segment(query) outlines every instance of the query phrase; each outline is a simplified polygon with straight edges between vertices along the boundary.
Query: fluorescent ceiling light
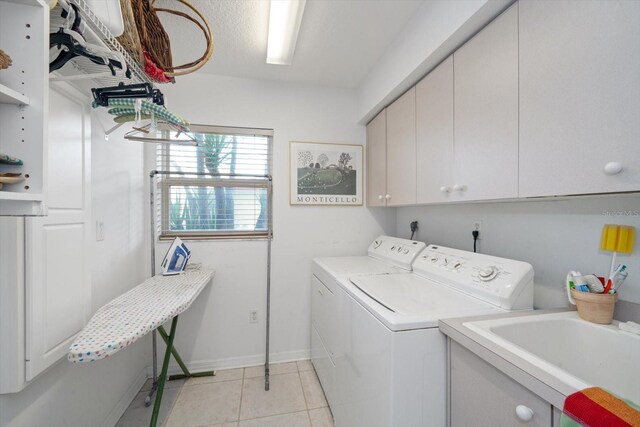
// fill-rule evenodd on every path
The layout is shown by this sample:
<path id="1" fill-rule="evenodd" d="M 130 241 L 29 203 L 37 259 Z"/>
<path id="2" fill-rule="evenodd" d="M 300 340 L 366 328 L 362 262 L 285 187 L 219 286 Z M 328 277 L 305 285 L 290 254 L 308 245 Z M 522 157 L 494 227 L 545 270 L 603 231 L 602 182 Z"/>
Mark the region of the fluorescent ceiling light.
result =
<path id="1" fill-rule="evenodd" d="M 267 55 L 266 62 L 270 64 L 287 65 L 291 64 L 295 49 L 299 30 L 306 2 L 306 0 L 270 0 L 270 9 Z"/>

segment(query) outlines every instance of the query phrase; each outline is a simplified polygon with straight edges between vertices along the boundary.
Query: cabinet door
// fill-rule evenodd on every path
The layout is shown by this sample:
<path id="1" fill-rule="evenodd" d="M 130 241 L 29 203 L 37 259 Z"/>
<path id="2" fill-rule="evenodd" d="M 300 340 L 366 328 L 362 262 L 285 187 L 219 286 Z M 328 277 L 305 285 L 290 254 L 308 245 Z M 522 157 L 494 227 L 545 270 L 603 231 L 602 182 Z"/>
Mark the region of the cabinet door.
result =
<path id="1" fill-rule="evenodd" d="M 416 85 L 416 140 L 417 176 L 417 203 L 443 202 L 450 200 L 451 195 L 454 139 L 453 70 L 453 55 L 441 64 Z"/>
<path id="2" fill-rule="evenodd" d="M 389 197 L 386 205 L 393 206 L 416 204 L 416 108 L 415 87 L 413 87 L 387 108 L 387 193 Z"/>
<path id="3" fill-rule="evenodd" d="M 91 313 L 91 282 L 89 253 L 90 219 L 90 121 L 84 101 L 77 101 L 52 90 L 50 96 L 48 180 L 49 208 L 47 217 L 26 218 L 25 248 L 26 256 L 26 350 L 27 357 L 26 376 L 27 382 L 65 356 L 74 337 L 85 325 Z"/>
<path id="4" fill-rule="evenodd" d="M 451 342 L 450 365 L 450 417 L 451 427 L 485 426 L 500 427 L 510 427 L 524 425 L 535 427 L 551 427 L 552 419 L 551 405 L 469 351 L 455 342 Z M 533 411 L 533 418 L 526 423 L 517 417 L 516 407 L 520 405 L 525 406 Z"/>
<path id="5" fill-rule="evenodd" d="M 518 195 L 518 6 L 516 3 L 454 53 L 455 122 L 454 165 L 454 200 L 472 200 L 514 198 Z"/>
<path id="6" fill-rule="evenodd" d="M 640 2 L 599 0 L 585 2 L 562 0 L 552 2 L 520 1 L 520 197 L 630 191 L 640 190 L 640 44 Z M 606 175 L 603 168 L 610 162 L 619 162 L 623 168 L 617 175 Z"/>
<path id="7" fill-rule="evenodd" d="M 367 145 L 366 149 L 367 155 L 367 206 L 385 206 L 386 202 L 386 164 L 387 160 L 386 145 L 387 138 L 386 131 L 386 108 L 376 116 L 367 126 Z"/>

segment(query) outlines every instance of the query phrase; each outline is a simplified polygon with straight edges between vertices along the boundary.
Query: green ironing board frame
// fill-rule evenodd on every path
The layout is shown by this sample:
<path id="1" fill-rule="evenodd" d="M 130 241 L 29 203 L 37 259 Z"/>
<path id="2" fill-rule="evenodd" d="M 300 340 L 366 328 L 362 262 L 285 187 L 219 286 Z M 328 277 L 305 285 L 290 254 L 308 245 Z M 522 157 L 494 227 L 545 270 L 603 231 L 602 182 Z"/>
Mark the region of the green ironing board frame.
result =
<path id="1" fill-rule="evenodd" d="M 162 338 L 166 345 L 161 372 L 156 383 L 151 387 L 156 389 L 156 394 L 150 423 L 150 427 L 156 427 L 159 415 L 165 384 L 168 381 L 194 377 L 215 376 L 215 371 L 207 371 L 195 373 L 191 373 L 184 363 L 174 345 L 174 341 L 177 330 L 178 316 L 174 316 L 172 320 L 169 335 L 161 324 L 157 329 L 158 333 Z M 171 355 L 172 355 L 180 367 L 183 373 L 175 375 L 168 376 L 168 371 Z"/>

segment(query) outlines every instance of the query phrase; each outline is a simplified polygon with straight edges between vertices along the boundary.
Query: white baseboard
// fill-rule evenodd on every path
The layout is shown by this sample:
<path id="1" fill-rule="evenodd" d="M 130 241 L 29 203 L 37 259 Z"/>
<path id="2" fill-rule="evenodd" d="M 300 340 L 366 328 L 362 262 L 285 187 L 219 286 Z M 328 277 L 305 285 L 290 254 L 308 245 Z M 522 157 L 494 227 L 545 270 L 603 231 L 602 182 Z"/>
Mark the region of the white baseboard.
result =
<path id="1" fill-rule="evenodd" d="M 256 366 L 264 364 L 264 354 L 259 355 L 244 356 L 232 358 L 209 360 L 204 360 L 189 362 L 185 362 L 189 370 L 193 372 L 198 372 Z M 295 351 L 276 353 L 270 355 L 270 363 L 281 363 L 293 361 L 310 359 L 311 354 L 310 350 Z M 174 362 L 169 365 L 169 375 L 178 374 L 182 372 L 179 366 Z M 148 378 L 152 376 L 152 367 L 148 366 L 147 371 Z M 163 359 L 160 353 L 158 356 L 159 363 Z M 158 366 L 159 371 L 162 366 Z"/>
<path id="2" fill-rule="evenodd" d="M 141 389 L 148 377 L 147 369 L 142 369 L 139 373 L 135 380 L 117 403 L 115 407 L 111 410 L 103 424 L 103 427 L 114 427 L 129 406 Z"/>

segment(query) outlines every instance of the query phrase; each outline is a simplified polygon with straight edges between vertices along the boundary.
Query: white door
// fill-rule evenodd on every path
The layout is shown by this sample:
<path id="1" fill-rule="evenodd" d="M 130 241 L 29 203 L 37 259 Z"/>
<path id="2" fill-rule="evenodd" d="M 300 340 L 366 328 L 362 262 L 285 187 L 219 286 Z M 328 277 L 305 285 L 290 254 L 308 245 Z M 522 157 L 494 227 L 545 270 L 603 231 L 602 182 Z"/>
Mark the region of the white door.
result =
<path id="1" fill-rule="evenodd" d="M 387 206 L 411 205 L 416 203 L 416 95 L 416 91 L 414 86 L 387 108 Z"/>
<path id="2" fill-rule="evenodd" d="M 599 0 L 583 2 L 561 0 L 552 2 L 520 1 L 520 197 L 632 191 L 640 191 L 640 2 Z M 618 162 L 622 168 L 618 174 L 607 175 L 603 169 L 611 162 Z"/>
<path id="3" fill-rule="evenodd" d="M 66 355 L 68 348 L 74 337 L 87 322 L 91 311 L 91 282 L 89 256 L 90 186 L 90 118 L 88 112 L 88 101 L 74 99 L 52 90 L 50 96 L 48 167 L 48 217 L 26 218 L 25 246 L 26 256 L 26 380 L 30 380 Z"/>
<path id="4" fill-rule="evenodd" d="M 454 53 L 454 97 L 455 103 L 454 184 L 452 200 L 474 200 L 512 198 L 518 197 L 518 6 L 516 3 Z"/>
<path id="5" fill-rule="evenodd" d="M 454 113 L 453 56 L 450 56 L 416 85 L 416 139 L 417 161 L 417 204 L 450 201 L 451 197 L 454 138 Z"/>

